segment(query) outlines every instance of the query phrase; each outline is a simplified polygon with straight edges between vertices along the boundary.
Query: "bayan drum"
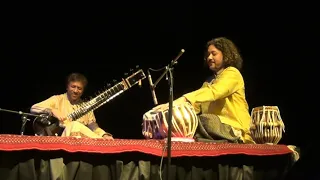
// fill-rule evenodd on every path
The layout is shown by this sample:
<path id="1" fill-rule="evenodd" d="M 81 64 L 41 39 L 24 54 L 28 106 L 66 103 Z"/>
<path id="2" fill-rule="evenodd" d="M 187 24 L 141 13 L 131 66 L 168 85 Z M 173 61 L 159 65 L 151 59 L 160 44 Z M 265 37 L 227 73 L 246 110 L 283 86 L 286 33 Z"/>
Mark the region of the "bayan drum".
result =
<path id="1" fill-rule="evenodd" d="M 172 111 L 172 129 L 171 133 L 172 141 L 194 141 L 193 137 L 194 137 L 198 124 L 198 118 L 192 105 L 186 102 L 178 105 L 174 104 Z M 145 113 L 143 116 L 142 133 L 146 139 L 163 139 L 167 137 L 168 130 L 169 110 L 168 108 L 164 110 L 156 110 L 152 109 Z"/>
<path id="2" fill-rule="evenodd" d="M 275 106 L 259 106 L 261 107 L 256 107 L 252 109 L 251 116 L 251 124 L 250 129 L 252 136 L 252 137 L 257 144 L 263 144 L 267 143 L 274 144 L 278 144 L 282 137 L 282 131 L 285 132 L 285 126 L 280 115 L 279 107 Z"/>

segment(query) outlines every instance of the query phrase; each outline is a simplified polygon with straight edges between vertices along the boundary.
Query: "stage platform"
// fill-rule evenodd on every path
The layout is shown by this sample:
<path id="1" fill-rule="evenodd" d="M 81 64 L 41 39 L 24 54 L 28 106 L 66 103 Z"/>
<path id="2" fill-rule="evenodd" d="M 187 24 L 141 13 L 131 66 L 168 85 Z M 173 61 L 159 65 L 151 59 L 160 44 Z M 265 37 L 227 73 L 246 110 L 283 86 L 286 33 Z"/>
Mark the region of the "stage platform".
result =
<path id="1" fill-rule="evenodd" d="M 1 156 L 0 171 L 0 179 L 38 180 L 55 179 L 83 179 L 88 180 L 117 179 L 160 179 L 159 172 L 162 171 L 162 179 L 166 179 L 167 166 L 166 165 L 166 152 L 164 148 L 167 143 L 163 140 L 123 139 L 110 140 L 68 137 L 28 136 L 2 134 L 0 137 L 0 152 Z M 296 153 L 286 145 L 246 144 L 215 143 L 205 142 L 172 142 L 172 147 L 170 173 L 170 179 L 179 179 L 183 180 L 190 179 L 244 179 L 248 180 L 255 179 L 283 179 L 290 168 L 297 159 Z M 162 161 L 162 168 L 159 167 Z"/>

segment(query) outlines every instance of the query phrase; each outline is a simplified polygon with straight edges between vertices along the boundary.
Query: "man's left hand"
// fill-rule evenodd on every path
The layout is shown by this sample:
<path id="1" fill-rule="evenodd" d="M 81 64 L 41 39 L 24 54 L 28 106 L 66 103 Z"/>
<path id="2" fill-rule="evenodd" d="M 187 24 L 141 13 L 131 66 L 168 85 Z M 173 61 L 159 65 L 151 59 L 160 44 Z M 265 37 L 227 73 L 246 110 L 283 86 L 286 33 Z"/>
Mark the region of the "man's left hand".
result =
<path id="1" fill-rule="evenodd" d="M 109 135 L 106 134 L 104 135 L 103 136 L 104 139 L 108 139 L 113 140 L 113 137 Z"/>

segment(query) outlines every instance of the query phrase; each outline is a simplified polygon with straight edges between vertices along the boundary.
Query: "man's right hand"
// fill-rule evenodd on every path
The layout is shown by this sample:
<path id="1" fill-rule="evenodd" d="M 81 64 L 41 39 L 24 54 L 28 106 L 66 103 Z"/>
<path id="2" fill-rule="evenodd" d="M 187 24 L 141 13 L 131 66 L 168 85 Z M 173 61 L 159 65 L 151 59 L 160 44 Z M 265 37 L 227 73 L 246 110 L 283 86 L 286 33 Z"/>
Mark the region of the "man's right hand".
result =
<path id="1" fill-rule="evenodd" d="M 163 111 L 169 109 L 169 103 L 164 103 L 166 104 L 161 104 L 153 108 L 153 110 L 158 111 Z M 179 98 L 173 101 L 173 106 L 182 104 L 183 103 L 187 102 L 187 99 L 186 98 L 182 96 L 182 97 Z"/>
<path id="2" fill-rule="evenodd" d="M 167 109 L 168 109 L 169 104 L 167 102 L 166 104 L 162 104 L 155 106 L 157 107 L 152 108 L 152 110 L 159 111 L 163 111 Z"/>
<path id="3" fill-rule="evenodd" d="M 52 111 L 51 111 L 53 116 L 59 120 L 60 121 L 65 121 L 66 119 L 66 117 L 63 113 L 56 109 L 52 109 Z"/>

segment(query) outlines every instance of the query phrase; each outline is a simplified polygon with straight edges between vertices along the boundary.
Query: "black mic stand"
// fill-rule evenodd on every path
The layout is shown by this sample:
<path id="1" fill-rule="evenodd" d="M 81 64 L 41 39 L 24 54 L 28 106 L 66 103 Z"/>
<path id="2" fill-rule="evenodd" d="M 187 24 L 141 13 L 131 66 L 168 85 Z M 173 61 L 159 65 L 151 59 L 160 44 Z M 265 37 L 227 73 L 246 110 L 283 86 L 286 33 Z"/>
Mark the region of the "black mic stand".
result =
<path id="1" fill-rule="evenodd" d="M 165 67 L 165 70 L 161 76 L 157 79 L 152 88 L 155 89 L 157 85 L 162 78 L 169 73 L 169 81 L 168 79 L 169 87 L 169 98 L 168 121 L 168 126 L 167 145 L 167 180 L 169 179 L 171 162 L 171 143 L 172 125 L 172 119 L 173 101 L 173 77 L 172 72 L 174 68 L 173 67 L 176 63 L 177 65 L 177 61 L 181 55 L 185 52 L 184 49 L 182 49 L 178 56 L 173 60 L 172 60 L 170 64 Z"/>
<path id="2" fill-rule="evenodd" d="M 22 123 L 20 131 L 21 136 L 22 135 L 24 135 L 25 127 L 27 121 L 30 121 L 30 119 L 28 119 L 28 115 L 31 116 L 38 117 L 42 117 L 41 115 L 37 115 L 29 113 L 27 113 L 20 111 L 16 111 L 4 109 L 0 108 L 0 111 L 8 112 L 22 115 L 21 117 Z"/>

